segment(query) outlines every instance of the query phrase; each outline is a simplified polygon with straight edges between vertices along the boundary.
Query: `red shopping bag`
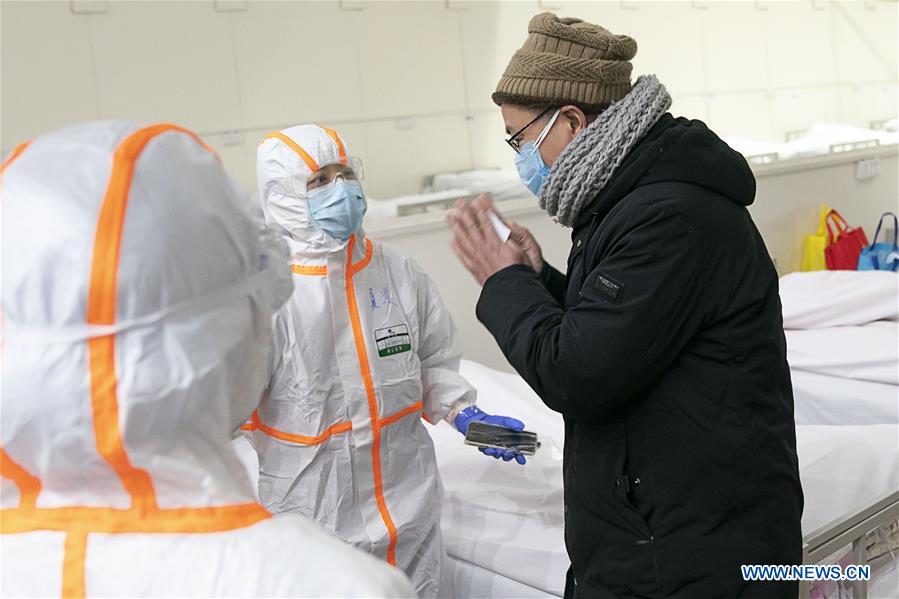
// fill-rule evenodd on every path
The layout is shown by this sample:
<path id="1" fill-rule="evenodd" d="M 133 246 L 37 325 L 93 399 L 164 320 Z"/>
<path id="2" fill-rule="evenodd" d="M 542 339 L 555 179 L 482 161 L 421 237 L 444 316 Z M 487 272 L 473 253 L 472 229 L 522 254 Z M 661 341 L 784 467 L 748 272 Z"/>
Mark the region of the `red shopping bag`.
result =
<path id="1" fill-rule="evenodd" d="M 862 228 L 851 228 L 842 216 L 835 210 L 831 210 L 826 217 L 828 244 L 824 251 L 826 264 L 829 270 L 856 270 L 859 257 L 863 249 L 868 243 L 866 236 Z"/>

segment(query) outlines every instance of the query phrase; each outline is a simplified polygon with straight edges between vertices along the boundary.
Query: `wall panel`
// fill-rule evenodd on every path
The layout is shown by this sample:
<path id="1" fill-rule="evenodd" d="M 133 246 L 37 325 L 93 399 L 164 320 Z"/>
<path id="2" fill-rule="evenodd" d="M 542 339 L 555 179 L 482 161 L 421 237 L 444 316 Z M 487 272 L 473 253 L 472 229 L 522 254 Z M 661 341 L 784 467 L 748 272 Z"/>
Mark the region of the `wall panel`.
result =
<path id="1" fill-rule="evenodd" d="M 2 90 L 0 94 L 0 128 L 4 153 L 22 141 L 70 124 L 99 118 L 92 60 L 89 16 L 71 14 L 68 3 L 58 2 L 1 2 L 0 7 L 0 72 L 2 76 Z"/>
<path id="2" fill-rule="evenodd" d="M 231 129 L 240 122 L 240 105 L 232 42 L 230 13 L 216 13 L 211 2 L 197 1 L 159 3 L 141 1 L 137 2 L 110 2 L 108 13 L 92 16 L 92 45 L 101 117 L 105 119 L 126 118 L 149 122 L 172 121 L 201 132 Z"/>
<path id="3" fill-rule="evenodd" d="M 363 13 L 341 10 L 336 3 L 308 2 L 253 2 L 247 11 L 233 14 L 236 69 L 239 80 L 242 109 L 241 127 L 262 128 L 317 119 L 330 120 L 356 118 L 362 113 L 361 84 L 358 68 L 358 40 L 353 33 Z"/>
<path id="4" fill-rule="evenodd" d="M 360 14 L 356 29 L 345 34 L 354 36 L 359 47 L 359 71 L 363 116 L 367 118 L 384 118 L 403 115 L 430 115 L 449 112 L 463 112 L 465 108 L 464 78 L 458 12 L 447 11 L 443 2 L 370 2 Z M 335 32 L 338 44 L 341 33 Z"/>

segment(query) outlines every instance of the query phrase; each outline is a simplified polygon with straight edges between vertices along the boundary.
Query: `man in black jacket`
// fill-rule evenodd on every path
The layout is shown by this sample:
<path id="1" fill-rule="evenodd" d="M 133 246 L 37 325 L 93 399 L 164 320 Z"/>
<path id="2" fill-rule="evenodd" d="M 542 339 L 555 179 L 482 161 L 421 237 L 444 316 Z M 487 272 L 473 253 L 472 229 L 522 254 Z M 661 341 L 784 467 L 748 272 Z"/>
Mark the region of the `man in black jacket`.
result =
<path id="1" fill-rule="evenodd" d="M 801 563 L 802 492 L 799 479 L 792 397 L 776 272 L 746 207 L 755 199 L 755 181 L 746 161 L 701 123 L 669 115 L 670 97 L 655 77 L 629 78 L 636 42 L 590 24 L 545 13 L 532 19 L 525 46 L 515 54 L 493 97 L 501 107 L 522 179 L 539 197 L 542 208 L 571 230 L 573 244 L 565 275 L 543 261 L 539 247 L 528 231 L 514 224 L 511 240 L 503 244 L 490 223 L 491 204 L 485 197 L 451 215 L 454 252 L 483 286 L 476 312 L 510 362 L 549 407 L 564 415 L 566 430 L 564 469 L 566 544 L 572 562 L 565 597 L 796 597 L 797 583 L 745 582 L 740 565 Z"/>

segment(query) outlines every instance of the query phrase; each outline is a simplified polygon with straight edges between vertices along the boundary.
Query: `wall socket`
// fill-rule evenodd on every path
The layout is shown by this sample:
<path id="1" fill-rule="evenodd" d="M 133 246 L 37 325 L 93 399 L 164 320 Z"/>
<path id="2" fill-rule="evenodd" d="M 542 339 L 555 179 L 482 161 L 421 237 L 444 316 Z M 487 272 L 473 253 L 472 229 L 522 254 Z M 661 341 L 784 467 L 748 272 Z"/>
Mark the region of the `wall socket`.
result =
<path id="1" fill-rule="evenodd" d="M 856 180 L 868 180 L 877 177 L 880 173 L 880 160 L 877 156 L 872 158 L 863 159 L 856 162 Z"/>

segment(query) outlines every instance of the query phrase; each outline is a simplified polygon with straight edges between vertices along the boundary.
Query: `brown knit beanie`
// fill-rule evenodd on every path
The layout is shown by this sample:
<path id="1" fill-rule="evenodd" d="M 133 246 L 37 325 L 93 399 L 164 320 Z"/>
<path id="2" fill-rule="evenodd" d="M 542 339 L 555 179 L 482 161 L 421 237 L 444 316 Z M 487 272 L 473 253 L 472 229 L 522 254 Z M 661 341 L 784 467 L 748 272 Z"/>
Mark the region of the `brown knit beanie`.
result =
<path id="1" fill-rule="evenodd" d="M 628 36 L 616 35 L 599 26 L 574 18 L 560 18 L 549 11 L 532 17 L 528 28 L 529 34 L 522 48 L 514 54 L 491 99 L 497 104 L 510 103 L 527 105 L 542 104 L 553 105 L 574 104 L 587 111 L 598 112 L 626 95 L 631 89 L 631 60 L 636 55 L 637 43 Z"/>

